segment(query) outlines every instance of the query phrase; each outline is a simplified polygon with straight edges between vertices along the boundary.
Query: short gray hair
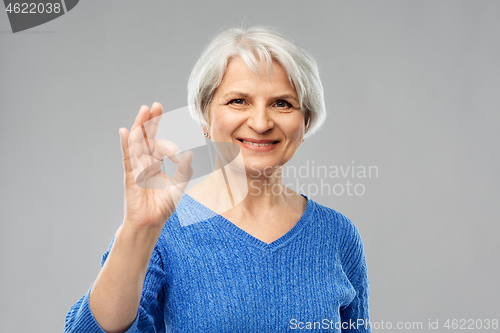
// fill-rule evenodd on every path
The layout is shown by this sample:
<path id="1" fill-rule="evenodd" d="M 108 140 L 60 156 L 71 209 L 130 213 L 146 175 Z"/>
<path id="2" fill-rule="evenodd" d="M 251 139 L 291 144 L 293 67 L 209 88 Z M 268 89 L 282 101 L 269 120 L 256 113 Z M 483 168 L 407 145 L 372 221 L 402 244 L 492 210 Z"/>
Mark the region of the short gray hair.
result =
<path id="1" fill-rule="evenodd" d="M 321 127 L 325 120 L 326 113 L 323 87 L 320 78 L 317 64 L 311 55 L 291 40 L 273 28 L 262 26 L 255 26 L 245 30 L 238 28 L 230 28 L 215 36 L 207 46 L 194 66 L 188 81 L 188 102 L 190 115 L 199 123 L 208 127 L 206 118 L 208 109 L 216 90 L 223 77 L 229 62 L 233 57 L 240 56 L 252 72 L 261 74 L 261 70 L 258 64 L 258 60 L 265 60 L 268 66 L 268 74 L 272 67 L 272 60 L 277 61 L 285 69 L 291 84 L 296 90 L 302 112 L 308 121 L 308 125 L 305 137 L 312 135 Z"/>

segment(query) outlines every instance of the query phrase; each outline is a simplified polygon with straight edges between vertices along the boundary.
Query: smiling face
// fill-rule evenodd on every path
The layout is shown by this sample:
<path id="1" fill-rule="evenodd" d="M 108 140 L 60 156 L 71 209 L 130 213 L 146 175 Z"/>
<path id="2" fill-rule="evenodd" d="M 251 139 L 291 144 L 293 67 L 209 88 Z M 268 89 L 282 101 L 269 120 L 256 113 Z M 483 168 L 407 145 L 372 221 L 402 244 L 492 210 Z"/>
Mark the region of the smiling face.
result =
<path id="1" fill-rule="evenodd" d="M 261 174 L 265 170 L 267 175 L 272 170 L 283 165 L 290 160 L 302 142 L 305 131 L 305 118 L 301 111 L 297 94 L 289 81 L 285 69 L 277 62 L 273 61 L 273 74 L 270 79 L 266 76 L 262 77 L 255 76 L 240 57 L 235 57 L 229 62 L 224 76 L 214 95 L 209 107 L 208 122 L 210 126 L 210 134 L 213 142 L 230 142 L 236 144 L 240 147 L 245 163 L 245 169 L 248 174 Z"/>

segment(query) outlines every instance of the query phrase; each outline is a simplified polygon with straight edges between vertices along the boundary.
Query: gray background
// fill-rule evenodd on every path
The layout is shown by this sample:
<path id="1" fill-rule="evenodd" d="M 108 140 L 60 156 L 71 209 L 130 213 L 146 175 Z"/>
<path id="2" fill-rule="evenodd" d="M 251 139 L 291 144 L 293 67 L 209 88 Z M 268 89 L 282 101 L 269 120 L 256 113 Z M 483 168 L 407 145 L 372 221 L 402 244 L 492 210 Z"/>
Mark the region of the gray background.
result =
<path id="1" fill-rule="evenodd" d="M 422 321 L 425 329 L 429 320 L 464 319 L 500 319 L 498 278 L 499 274 L 499 159 L 500 53 L 499 1 L 222 1 L 212 2 L 83 0 L 69 14 L 23 33 L 11 34 L 6 13 L 0 14 L 0 131 L 1 173 L 0 199 L 1 241 L 0 332 L 61 332 L 67 310 L 87 291 L 100 269 L 100 260 L 123 216 L 123 177 L 118 127 L 130 128 L 141 105 L 161 101 L 166 111 L 186 106 L 186 84 L 191 69 L 208 39 L 222 28 L 237 25 L 268 24 L 279 28 L 314 55 L 320 65 L 329 117 L 322 131 L 304 142 L 291 164 L 299 166 L 308 162 L 327 166 L 378 165 L 379 178 L 353 180 L 364 184 L 367 192 L 362 196 L 315 195 L 310 197 L 345 214 L 356 224 L 363 238 L 369 267 L 371 318 L 373 322 Z M 332 184 L 346 179 L 326 179 Z"/>

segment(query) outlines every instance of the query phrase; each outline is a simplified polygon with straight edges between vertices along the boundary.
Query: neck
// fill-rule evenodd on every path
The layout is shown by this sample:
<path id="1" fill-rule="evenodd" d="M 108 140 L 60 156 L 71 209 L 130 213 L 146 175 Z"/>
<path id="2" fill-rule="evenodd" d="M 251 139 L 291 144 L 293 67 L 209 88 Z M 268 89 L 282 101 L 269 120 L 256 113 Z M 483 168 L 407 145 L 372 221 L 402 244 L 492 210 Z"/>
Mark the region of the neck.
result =
<path id="1" fill-rule="evenodd" d="M 224 167 L 217 168 L 202 182 L 186 192 L 220 215 L 230 210 L 239 210 L 249 212 L 267 211 L 274 207 L 291 202 L 292 198 L 297 195 L 296 193 L 282 184 L 282 167 L 276 169 L 265 173 L 255 174 L 250 174 L 245 171 L 243 160 L 241 155 Z"/>

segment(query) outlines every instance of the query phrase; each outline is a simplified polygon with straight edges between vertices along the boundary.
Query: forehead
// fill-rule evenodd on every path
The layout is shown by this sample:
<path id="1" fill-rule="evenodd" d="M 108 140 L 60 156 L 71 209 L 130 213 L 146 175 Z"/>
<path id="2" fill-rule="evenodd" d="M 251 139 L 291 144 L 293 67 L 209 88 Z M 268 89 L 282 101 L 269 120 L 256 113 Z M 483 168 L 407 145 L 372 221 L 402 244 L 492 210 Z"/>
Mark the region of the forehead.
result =
<path id="1" fill-rule="evenodd" d="M 264 89 L 269 89 L 278 90 L 296 95 L 295 89 L 293 87 L 290 83 L 288 76 L 282 65 L 273 59 L 272 66 L 272 72 L 268 72 L 268 68 L 266 62 L 259 62 L 260 69 L 260 73 L 254 73 L 247 65 L 241 57 L 235 57 L 229 61 L 225 73 L 218 90 L 225 90 L 236 87 L 251 89 L 258 86 Z"/>

